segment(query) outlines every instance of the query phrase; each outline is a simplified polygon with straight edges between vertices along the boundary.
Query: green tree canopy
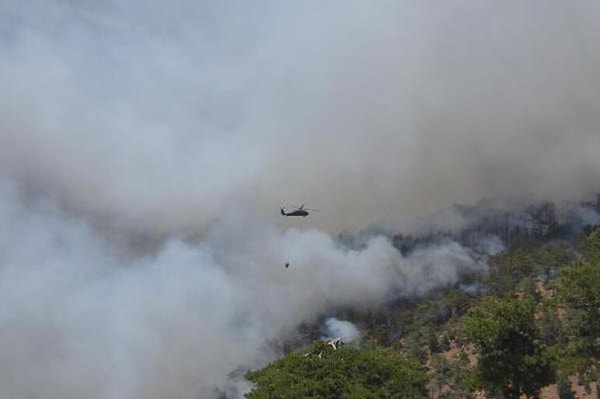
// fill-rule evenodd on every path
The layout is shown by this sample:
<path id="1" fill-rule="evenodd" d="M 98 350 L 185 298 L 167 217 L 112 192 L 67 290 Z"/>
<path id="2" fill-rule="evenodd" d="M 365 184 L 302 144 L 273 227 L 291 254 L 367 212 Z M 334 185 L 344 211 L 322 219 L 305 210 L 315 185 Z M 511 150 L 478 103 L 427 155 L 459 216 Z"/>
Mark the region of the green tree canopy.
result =
<path id="1" fill-rule="evenodd" d="M 579 245 L 579 250 L 586 260 L 591 261 L 600 260 L 600 228 L 594 230 L 588 235 L 582 239 Z"/>
<path id="2" fill-rule="evenodd" d="M 246 377 L 255 384 L 254 389 L 245 396 L 250 399 L 280 399 L 339 398 L 358 399 L 381 398 L 426 398 L 428 378 L 425 371 L 417 364 L 402 357 L 394 351 L 381 349 L 367 350 L 349 347 L 341 347 L 336 350 L 322 342 L 317 342 L 301 353 L 292 353 L 272 363 L 261 370 L 249 372 Z"/>
<path id="3" fill-rule="evenodd" d="M 597 340 L 600 336 L 600 260 L 590 262 L 580 262 L 560 271 L 557 293 L 557 298 L 565 310 L 564 320 L 567 326 L 568 336 L 568 345 L 567 352 L 574 369 L 570 371 L 588 372 L 592 366 L 600 367 L 600 345 Z"/>
<path id="4" fill-rule="evenodd" d="M 509 398 L 519 398 L 523 394 L 529 397 L 536 397 L 541 388 L 554 381 L 554 372 L 552 363 L 540 343 L 540 334 L 536 325 L 535 317 L 536 303 L 532 298 L 526 297 L 522 299 L 514 298 L 492 298 L 485 299 L 479 306 L 470 309 L 464 324 L 466 334 L 475 346 L 478 356 L 478 363 L 475 371 L 479 387 L 487 390 L 491 393 L 501 394 Z"/>

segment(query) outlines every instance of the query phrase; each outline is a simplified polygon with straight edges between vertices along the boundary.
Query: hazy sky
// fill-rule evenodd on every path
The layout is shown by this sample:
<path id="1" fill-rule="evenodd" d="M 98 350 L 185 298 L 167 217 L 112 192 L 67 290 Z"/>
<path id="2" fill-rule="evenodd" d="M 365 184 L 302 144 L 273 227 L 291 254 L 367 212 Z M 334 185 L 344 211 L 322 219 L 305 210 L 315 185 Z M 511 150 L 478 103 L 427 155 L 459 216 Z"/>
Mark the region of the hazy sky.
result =
<path id="1" fill-rule="evenodd" d="M 0 2 L 0 385 L 7 396 L 38 398 L 208 398 L 236 367 L 256 367 L 276 355 L 265 341 L 281 339 L 299 322 L 309 320 L 333 306 L 377 306 L 393 295 L 413 295 L 455 281 L 461 272 L 486 269 L 467 249 L 450 240 L 403 257 L 384 236 L 371 236 L 360 251 L 341 248 L 330 233 L 419 216 L 453 203 L 474 203 L 483 198 L 580 198 L 598 191 L 600 94 L 600 4 L 592 1 L 350 1 L 256 2 L 160 1 L 8 0 Z M 279 207 L 304 204 L 321 211 L 296 225 L 279 217 Z"/>
<path id="2" fill-rule="evenodd" d="M 0 135 L 0 172 L 36 192 L 46 193 L 76 211 L 98 215 L 108 223 L 162 231 L 198 230 L 235 206 L 276 216 L 277 206 L 306 204 L 323 210 L 315 224 L 332 229 L 361 226 L 382 219 L 423 213 L 454 202 L 471 203 L 485 197 L 524 195 L 539 197 L 577 197 L 597 190 L 599 136 L 596 131 L 600 99 L 597 86 L 600 63 L 600 8 L 596 2 L 522 1 L 454 1 L 309 2 L 293 5 L 276 2 L 127 2 L 54 1 L 3 2 L 0 8 Z"/>

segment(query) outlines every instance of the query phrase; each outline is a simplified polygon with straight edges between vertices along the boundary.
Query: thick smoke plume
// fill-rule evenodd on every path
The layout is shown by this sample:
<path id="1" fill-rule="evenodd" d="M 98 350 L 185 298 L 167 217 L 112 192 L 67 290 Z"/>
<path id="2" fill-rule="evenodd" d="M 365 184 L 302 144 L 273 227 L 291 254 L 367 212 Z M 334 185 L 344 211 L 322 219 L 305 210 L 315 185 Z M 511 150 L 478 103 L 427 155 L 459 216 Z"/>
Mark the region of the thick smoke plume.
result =
<path id="1" fill-rule="evenodd" d="M 484 197 L 532 196 L 549 199 L 587 195 L 597 189 L 600 100 L 597 88 L 600 60 L 598 16 L 600 8 L 594 1 L 568 5 L 561 1 L 445 2 L 441 5 L 428 2 L 307 2 L 295 6 L 266 1 L 259 4 L 177 1 L 167 4 L 117 1 L 105 3 L 54 1 L 4 2 L 0 7 L 0 102 L 0 169 L 35 193 L 47 192 L 73 210 L 96 216 L 106 224 L 146 232 L 196 231 L 242 203 L 256 212 L 273 215 L 278 206 L 306 203 L 323 211 L 314 223 L 333 230 L 428 212 L 451 203 L 472 203 Z"/>
<path id="2" fill-rule="evenodd" d="M 205 240 L 193 245 L 172 237 L 157 251 L 129 260 L 115 256 L 109 244 L 84 222 L 65 213 L 48 201 L 26 206 L 12 186 L 4 183 L 0 189 L 0 354 L 2 365 L 0 384 L 8 397 L 95 398 L 119 398 L 210 397 L 215 389 L 231 390 L 236 385 L 226 381 L 228 375 L 240 367 L 256 367 L 278 355 L 266 343 L 285 338 L 300 322 L 311 321 L 329 308 L 340 306 L 377 306 L 394 297 L 425 293 L 428 289 L 456 281 L 458 272 L 478 271 L 482 266 L 467 256 L 466 250 L 454 243 L 440 245 L 404 258 L 384 236 L 373 237 L 362 250 L 344 250 L 328 234 L 315 230 L 290 230 L 283 234 L 275 227 L 244 218 L 226 221 L 210 229 Z M 295 257 L 290 270 L 283 267 L 283 252 L 294 242 Z"/>
<path id="3" fill-rule="evenodd" d="M 261 365 L 279 355 L 266 343 L 283 338 L 299 324 L 337 306 L 375 306 L 400 295 L 419 295 L 456 280 L 463 272 L 483 270 L 485 266 L 456 241 L 444 240 L 402 255 L 385 235 L 369 234 L 358 248 L 345 247 L 332 237 L 338 232 L 382 223 L 400 228 L 404 221 L 453 203 L 472 204 L 482 198 L 577 199 L 597 191 L 600 93 L 599 5 L 592 2 L 531 1 L 480 2 L 448 1 L 442 4 L 425 1 L 338 2 L 205 2 L 177 0 L 171 2 L 34 0 L 25 2 L 10 0 L 0 3 L 0 329 L 0 385 L 6 397 L 113 398 L 212 397 L 215 387 L 228 391 L 225 381 L 232 371 Z M 321 210 L 299 222 L 280 218 L 278 207 L 304 204 Z M 486 247 L 501 248 L 502 244 L 492 240 Z"/>

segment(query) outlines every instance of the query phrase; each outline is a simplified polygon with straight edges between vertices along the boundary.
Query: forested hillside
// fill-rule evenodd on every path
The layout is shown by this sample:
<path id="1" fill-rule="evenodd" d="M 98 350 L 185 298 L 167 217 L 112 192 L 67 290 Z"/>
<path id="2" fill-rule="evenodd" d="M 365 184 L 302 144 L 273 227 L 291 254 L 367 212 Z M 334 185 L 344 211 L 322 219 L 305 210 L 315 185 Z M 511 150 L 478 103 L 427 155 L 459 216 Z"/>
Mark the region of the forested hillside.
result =
<path id="1" fill-rule="evenodd" d="M 464 276 L 461 281 L 425 297 L 400 299 L 383 309 L 347 310 L 339 313 L 360 327 L 361 340 L 337 349 L 319 341 L 307 347 L 300 347 L 261 370 L 249 372 L 246 377 L 255 385 L 246 398 L 466 398 L 473 397 L 508 398 L 553 398 L 598 397 L 595 386 L 599 379 L 600 343 L 600 230 L 588 228 L 569 240 L 548 236 L 543 239 L 520 238 L 512 243 L 509 248 L 486 259 L 488 267 L 487 272 Z"/>

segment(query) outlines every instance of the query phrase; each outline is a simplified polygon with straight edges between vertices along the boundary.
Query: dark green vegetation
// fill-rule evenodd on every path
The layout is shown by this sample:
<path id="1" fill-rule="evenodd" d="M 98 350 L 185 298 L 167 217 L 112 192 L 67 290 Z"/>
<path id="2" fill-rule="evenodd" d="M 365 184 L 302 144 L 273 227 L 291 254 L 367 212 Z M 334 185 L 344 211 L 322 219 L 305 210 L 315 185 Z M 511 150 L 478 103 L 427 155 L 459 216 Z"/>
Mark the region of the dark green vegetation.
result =
<path id="1" fill-rule="evenodd" d="M 270 398 L 354 398 L 358 399 L 379 398 L 427 398 L 427 377 L 417 363 L 404 358 L 397 352 L 387 349 L 366 350 L 349 347 L 341 347 L 336 350 L 324 343 L 318 341 L 302 352 L 291 354 L 258 371 L 249 373 L 246 378 L 257 384 L 258 389 L 246 396 L 251 399 Z"/>
<path id="2" fill-rule="evenodd" d="M 523 298 L 487 298 L 479 305 L 471 309 L 465 321 L 464 330 L 470 342 L 472 342 L 479 357 L 477 364 L 473 371 L 474 381 L 477 387 L 483 388 L 490 392 L 517 399 L 523 394 L 533 398 L 541 388 L 553 382 L 555 371 L 549 352 L 540 339 L 540 329 L 535 320 L 537 305 L 533 298 L 527 296 Z"/>
<path id="3" fill-rule="evenodd" d="M 343 316 L 360 326 L 363 340 L 361 349 L 346 347 L 335 350 L 320 343 L 290 354 L 261 370 L 248 373 L 247 378 L 255 384 L 255 390 L 246 396 L 252 398 L 468 398 L 483 390 L 490 397 L 504 398 L 539 397 L 542 388 L 555 383 L 559 398 L 572 398 L 572 380 L 592 391 L 590 383 L 600 380 L 600 229 L 585 232 L 574 245 L 563 242 L 523 241 L 515 242 L 508 251 L 488 258 L 489 271 L 485 274 L 465 277 L 463 281 L 424 298 L 400 300 L 384 309 L 347 311 Z"/>

